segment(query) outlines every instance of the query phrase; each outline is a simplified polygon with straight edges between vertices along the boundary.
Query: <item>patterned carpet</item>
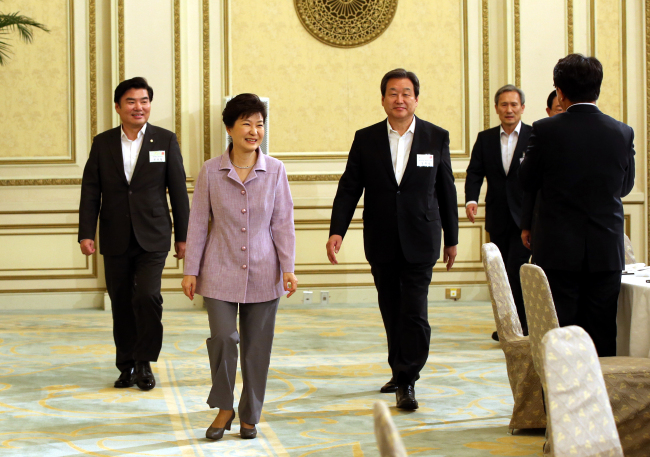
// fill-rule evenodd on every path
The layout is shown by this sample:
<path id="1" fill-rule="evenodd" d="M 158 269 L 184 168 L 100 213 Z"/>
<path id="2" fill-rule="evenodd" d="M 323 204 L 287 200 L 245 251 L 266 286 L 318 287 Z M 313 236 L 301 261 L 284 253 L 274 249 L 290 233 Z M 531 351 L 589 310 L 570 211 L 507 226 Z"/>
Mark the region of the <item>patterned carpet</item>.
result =
<path id="1" fill-rule="evenodd" d="M 489 337 L 494 328 L 490 305 L 486 302 L 431 303 L 432 342 L 429 360 L 415 389 L 421 408 L 415 412 L 404 412 L 394 409 L 394 394 L 379 394 L 378 389 L 391 376 L 386 363 L 385 335 L 376 305 L 280 306 L 265 406 L 257 440 L 240 440 L 238 418 L 222 441 L 212 443 L 203 437 L 215 414 L 205 403 L 211 385 L 205 339 L 208 335 L 207 315 L 200 311 L 169 311 L 164 314 L 165 339 L 160 361 L 153 365 L 159 387 L 147 393 L 136 388 L 115 390 L 112 385 L 118 374 L 114 366 L 110 313 L 93 310 L 39 313 L 29 312 L 4 313 L 0 326 L 0 456 L 182 456 L 379 456 L 373 432 L 372 403 L 380 399 L 388 402 L 410 456 L 542 456 L 543 433 L 538 431 L 508 435 L 507 427 L 512 406 L 503 353 Z"/>

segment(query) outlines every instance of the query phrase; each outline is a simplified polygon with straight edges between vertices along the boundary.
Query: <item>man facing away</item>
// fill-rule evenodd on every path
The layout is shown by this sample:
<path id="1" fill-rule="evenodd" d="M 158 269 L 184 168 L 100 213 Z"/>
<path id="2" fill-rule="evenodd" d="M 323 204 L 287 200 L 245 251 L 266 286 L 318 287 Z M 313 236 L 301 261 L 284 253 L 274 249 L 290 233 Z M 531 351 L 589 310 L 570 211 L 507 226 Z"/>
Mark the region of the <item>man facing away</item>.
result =
<path id="1" fill-rule="evenodd" d="M 525 97 L 522 90 L 513 85 L 505 85 L 495 93 L 495 108 L 500 120 L 500 126 L 480 132 L 472 151 L 465 184 L 466 215 L 473 224 L 477 213 L 479 195 L 483 180 L 487 179 L 487 191 L 485 199 L 485 229 L 489 233 L 490 239 L 498 248 L 503 258 L 517 311 L 524 335 L 528 334 L 527 323 L 519 274 L 520 267 L 530 259 L 530 250 L 521 243 L 521 221 L 524 193 L 517 179 L 517 172 L 528 143 L 531 128 L 520 120 L 525 108 Z M 492 336 L 498 342 L 498 335 L 495 331 Z"/>
<path id="2" fill-rule="evenodd" d="M 521 231 L 521 237 L 523 245 L 532 251 L 533 247 L 532 246 L 531 239 L 535 224 L 538 218 L 541 194 L 538 190 L 535 200 L 526 198 L 522 203 Z M 555 90 L 553 90 L 547 98 L 547 106 L 546 111 L 548 116 L 552 117 L 560 113 L 564 112 L 564 110 L 560 104 Z"/>
<path id="3" fill-rule="evenodd" d="M 392 371 L 392 379 L 382 387 L 381 392 L 396 392 L 397 408 L 409 410 L 418 409 L 414 386 L 428 357 L 431 330 L 428 321 L 427 298 L 433 267 L 440 255 L 441 229 L 445 230 L 443 259 L 449 271 L 457 254 L 458 230 L 457 197 L 450 159 L 448 131 L 414 116 L 419 94 L 419 81 L 416 75 L 403 69 L 397 69 L 386 73 L 381 82 L 382 105 L 388 117 L 375 125 L 357 131 L 349 155 L 345 171 L 340 180 L 333 204 L 329 239 L 326 246 L 328 258 L 332 264 L 337 264 L 336 257 L 364 189 L 364 247 L 378 293 L 379 306 L 386 332 L 388 345 L 388 362 Z"/>
<path id="4" fill-rule="evenodd" d="M 634 186 L 635 168 L 632 128 L 602 113 L 595 104 L 599 96 L 603 75 L 602 65 L 596 58 L 571 54 L 558 61 L 552 74 L 559 102 L 566 112 L 534 122 L 527 152 L 519 171 L 519 179 L 524 190 L 532 193 L 542 190 L 539 216 L 533 236 L 533 262 L 543 268 L 550 286 L 560 326 L 578 325 L 584 328 L 593 340 L 599 357 L 616 356 L 616 322 L 618 297 L 624 265 L 624 213 L 621 198 L 627 195 Z"/>
<path id="5" fill-rule="evenodd" d="M 150 113 L 153 90 L 144 78 L 136 77 L 122 82 L 116 87 L 114 97 L 115 107 L 122 125 L 95 136 L 83 175 L 79 213 L 79 240 L 82 253 L 89 256 L 95 252 L 95 234 L 99 215 L 100 250 L 104 258 L 106 284 L 112 307 L 114 340 L 116 347 L 116 364 L 121 373 L 114 385 L 118 388 L 130 387 L 135 383 L 143 390 L 153 389 L 156 382 L 149 363 L 157 360 L 161 349 L 163 336 L 162 315 L 161 276 L 170 247 L 172 226 L 166 195 L 168 190 L 175 223 L 175 257 L 182 259 L 184 255 L 189 212 L 189 204 L 182 158 L 175 133 L 147 123 Z"/>

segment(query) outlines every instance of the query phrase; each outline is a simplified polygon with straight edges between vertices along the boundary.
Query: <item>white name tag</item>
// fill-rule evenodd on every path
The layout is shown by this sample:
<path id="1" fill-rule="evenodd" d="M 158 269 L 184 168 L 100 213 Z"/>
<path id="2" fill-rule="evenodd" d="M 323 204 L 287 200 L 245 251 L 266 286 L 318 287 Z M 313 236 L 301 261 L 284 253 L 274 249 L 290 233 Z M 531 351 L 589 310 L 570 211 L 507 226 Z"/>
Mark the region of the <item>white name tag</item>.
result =
<path id="1" fill-rule="evenodd" d="M 429 154 L 417 154 L 417 166 L 420 167 L 433 167 L 434 165 L 434 156 Z"/>
<path id="2" fill-rule="evenodd" d="M 165 152 L 166 151 L 163 150 L 159 151 L 150 151 L 150 163 L 157 162 L 165 162 Z"/>

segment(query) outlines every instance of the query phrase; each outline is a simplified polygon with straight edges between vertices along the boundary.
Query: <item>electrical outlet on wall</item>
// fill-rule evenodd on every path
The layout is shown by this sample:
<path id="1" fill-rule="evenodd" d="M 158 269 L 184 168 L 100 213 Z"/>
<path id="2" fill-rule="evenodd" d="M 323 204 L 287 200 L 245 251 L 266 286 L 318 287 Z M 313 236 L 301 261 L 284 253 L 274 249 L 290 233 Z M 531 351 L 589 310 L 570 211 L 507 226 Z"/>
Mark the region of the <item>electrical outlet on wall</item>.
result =
<path id="1" fill-rule="evenodd" d="M 303 304 L 311 304 L 313 301 L 313 292 L 311 291 L 303 291 Z"/>
<path id="2" fill-rule="evenodd" d="M 320 301 L 321 304 L 329 304 L 330 302 L 330 300 L 329 291 L 321 291 L 320 296 L 321 300 Z"/>
<path id="3" fill-rule="evenodd" d="M 445 298 L 448 299 L 458 300 L 461 296 L 461 289 L 459 288 L 446 288 L 445 291 Z"/>

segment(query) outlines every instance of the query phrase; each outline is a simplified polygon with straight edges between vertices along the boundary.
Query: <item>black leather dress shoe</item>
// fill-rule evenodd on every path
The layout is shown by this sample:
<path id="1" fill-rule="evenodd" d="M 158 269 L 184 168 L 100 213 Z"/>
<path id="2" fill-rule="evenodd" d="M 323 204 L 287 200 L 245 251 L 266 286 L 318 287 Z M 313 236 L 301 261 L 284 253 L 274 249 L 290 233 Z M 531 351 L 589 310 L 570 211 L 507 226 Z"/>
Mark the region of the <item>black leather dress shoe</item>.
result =
<path id="1" fill-rule="evenodd" d="M 156 383 L 155 379 L 148 361 L 135 361 L 135 382 L 140 389 L 146 391 L 153 389 L 155 387 Z"/>
<path id="2" fill-rule="evenodd" d="M 397 390 L 396 395 L 396 407 L 400 409 L 407 410 L 416 410 L 418 407 L 418 403 L 415 397 L 414 386 L 408 384 L 404 385 L 400 385 Z"/>
<path id="3" fill-rule="evenodd" d="M 132 367 L 122 371 L 120 375 L 114 384 L 114 388 L 128 388 L 133 386 L 134 382 L 134 368 Z"/>
<path id="4" fill-rule="evenodd" d="M 391 393 L 396 392 L 398 387 L 396 381 L 395 383 L 394 378 L 391 378 L 385 385 L 381 387 L 380 392 L 383 393 Z"/>
<path id="5" fill-rule="evenodd" d="M 492 335 L 492 338 L 493 340 L 498 342 L 499 341 L 499 337 L 497 331 L 494 331 Z"/>

